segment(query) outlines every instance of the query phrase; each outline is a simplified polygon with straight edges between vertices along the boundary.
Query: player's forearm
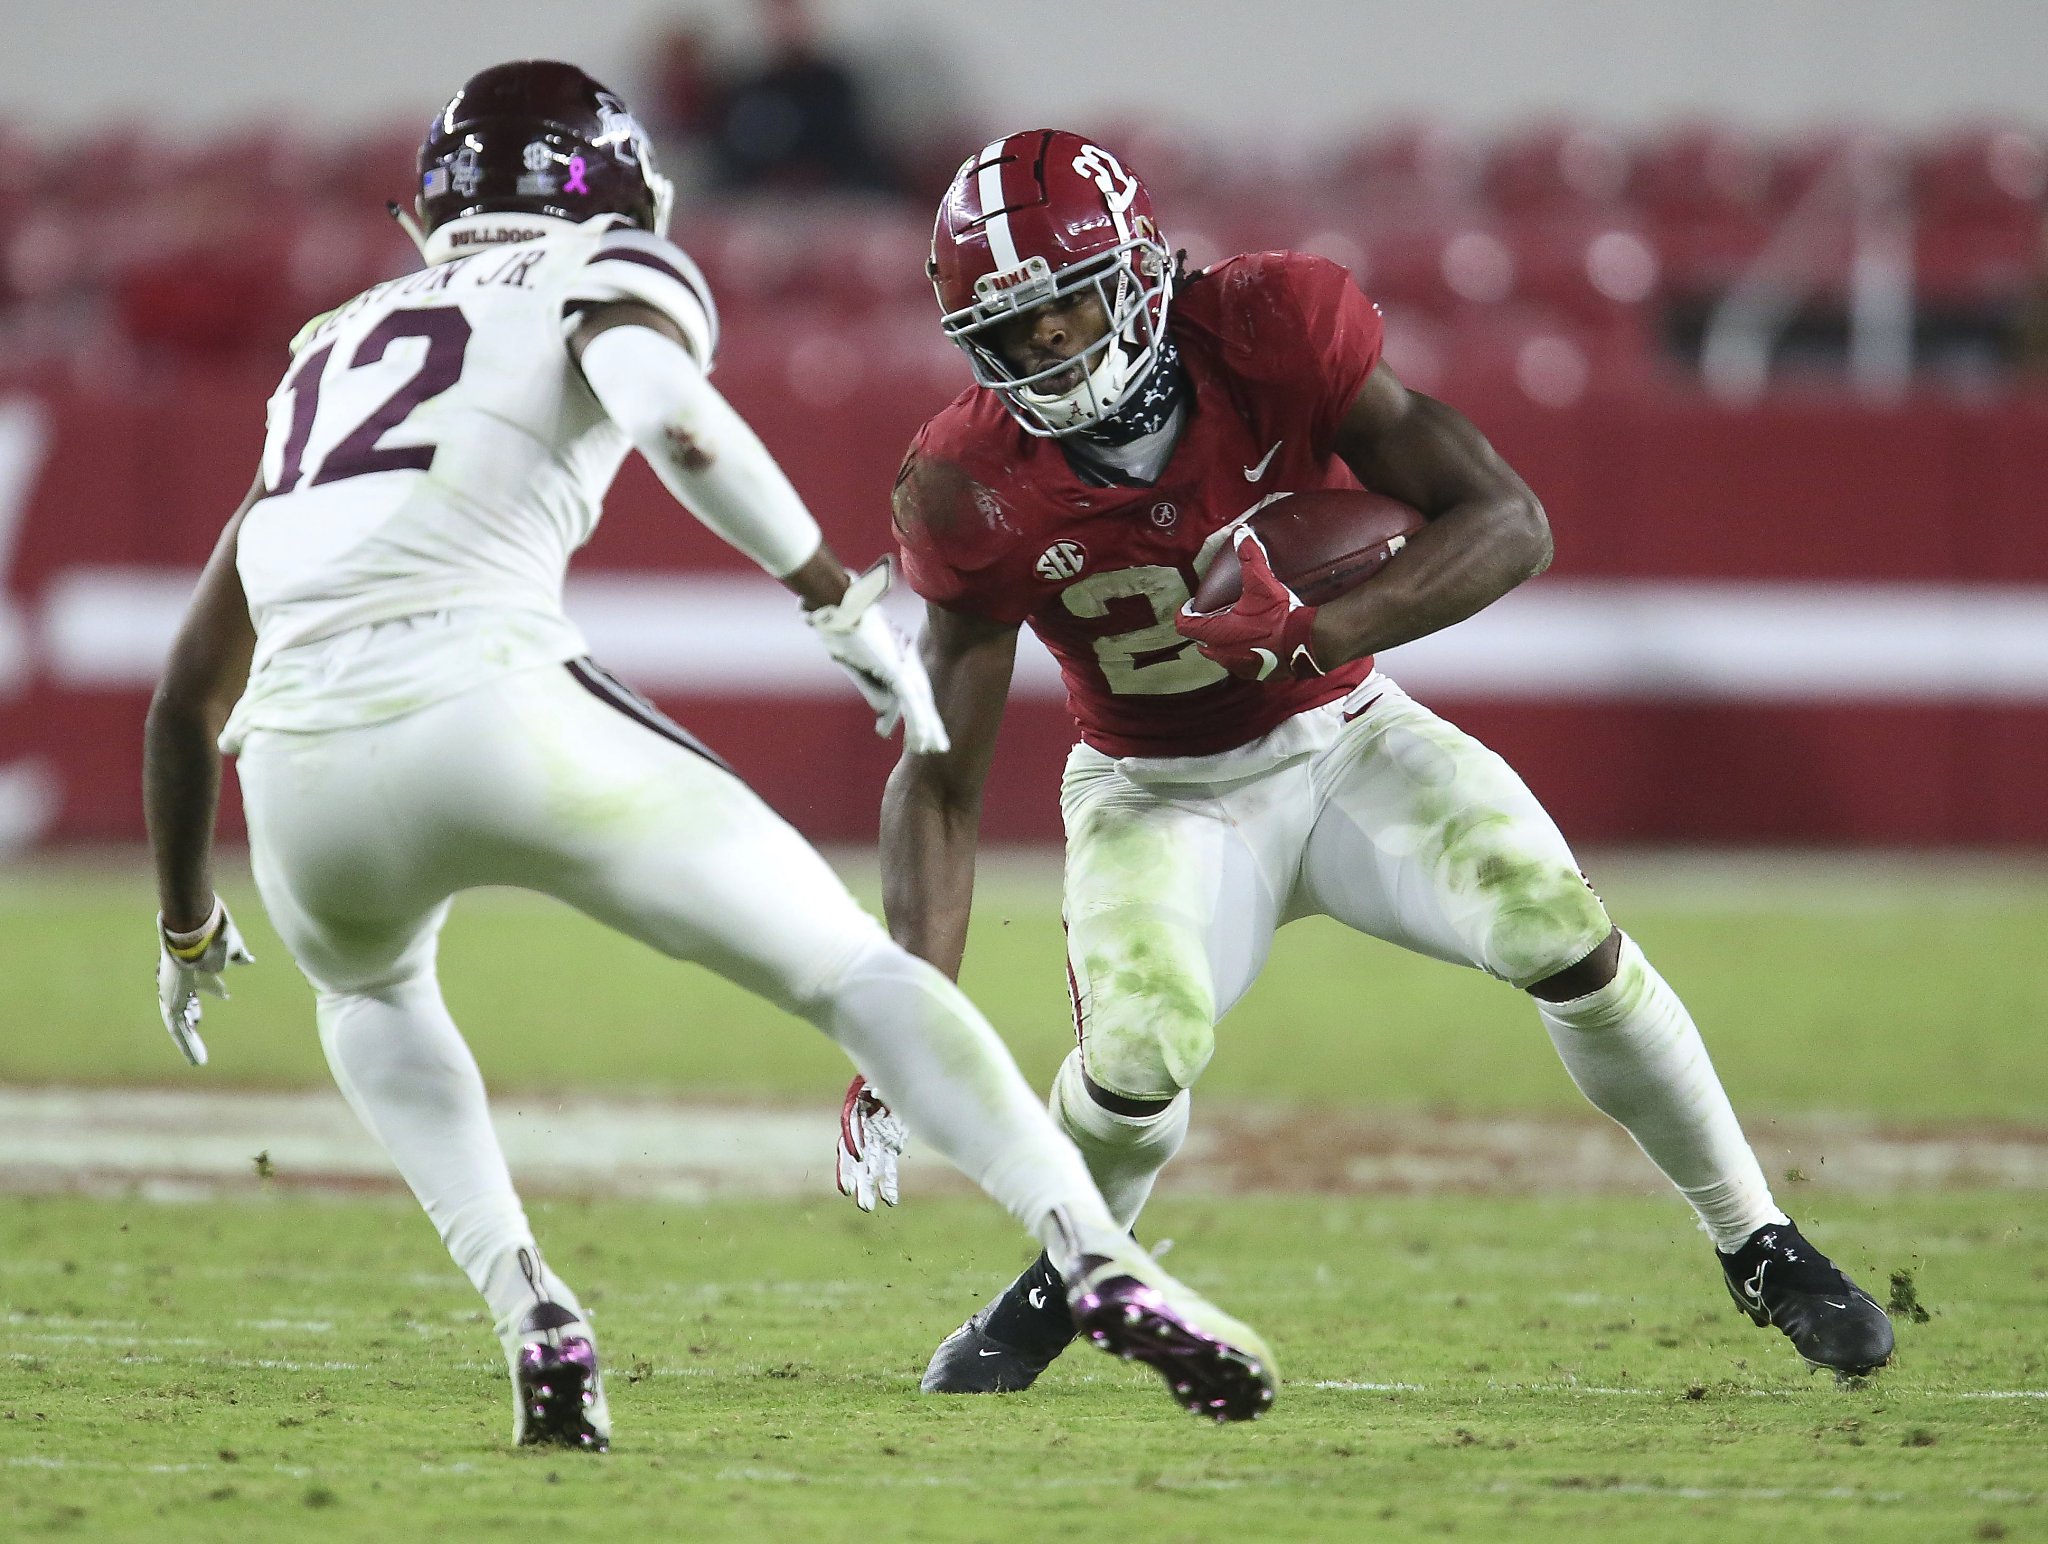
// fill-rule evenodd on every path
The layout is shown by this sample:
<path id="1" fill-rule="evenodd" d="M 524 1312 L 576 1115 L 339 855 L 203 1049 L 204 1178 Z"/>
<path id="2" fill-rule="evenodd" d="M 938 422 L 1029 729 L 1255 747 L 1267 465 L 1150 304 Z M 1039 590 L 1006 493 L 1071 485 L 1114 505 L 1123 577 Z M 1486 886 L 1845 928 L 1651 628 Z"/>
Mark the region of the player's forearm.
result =
<path id="1" fill-rule="evenodd" d="M 824 606 L 835 605 L 844 597 L 849 581 L 849 574 L 843 562 L 829 546 L 822 543 L 812 556 L 797 568 L 782 576 L 781 582 L 798 597 L 805 610 L 809 611 Z"/>
<path id="2" fill-rule="evenodd" d="M 145 815 L 156 872 L 159 904 L 167 928 L 187 932 L 204 924 L 212 909 L 215 892 L 211 864 L 214 827 L 219 798 L 221 758 L 215 742 L 221 726 L 217 714 L 159 689 L 146 720 L 143 775 Z"/>
<path id="3" fill-rule="evenodd" d="M 973 888 L 981 800 L 950 800 L 926 770 L 927 758 L 906 756 L 891 776 L 883 798 L 880 835 L 885 916 L 894 940 L 956 980 L 964 954 Z"/>
<path id="4" fill-rule="evenodd" d="M 264 488 L 260 474 L 220 535 L 175 638 L 146 719 L 143 774 L 145 814 L 156 867 L 161 912 L 167 927 L 184 933 L 203 925 L 211 913 L 214 896 L 210 855 L 220 787 L 219 735 L 248 681 L 256 635 L 235 562 L 241 524 Z"/>
<path id="5" fill-rule="evenodd" d="M 1545 516 L 1532 495 L 1459 505 L 1443 513 L 1410 540 L 1395 560 L 1368 582 L 1319 608 L 1310 650 L 1325 669 L 1427 636 L 1477 613 L 1549 565 L 1552 546 Z"/>

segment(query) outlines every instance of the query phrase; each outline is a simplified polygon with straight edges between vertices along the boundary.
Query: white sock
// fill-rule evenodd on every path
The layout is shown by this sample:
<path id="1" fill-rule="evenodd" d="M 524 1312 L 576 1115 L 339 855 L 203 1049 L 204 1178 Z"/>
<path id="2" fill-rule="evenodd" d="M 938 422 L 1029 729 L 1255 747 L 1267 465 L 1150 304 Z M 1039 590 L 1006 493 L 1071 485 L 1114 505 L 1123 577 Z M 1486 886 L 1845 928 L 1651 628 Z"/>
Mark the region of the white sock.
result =
<path id="1" fill-rule="evenodd" d="M 1031 1231 L 1061 1265 L 1082 1248 L 1098 1252 L 1123 1241 L 1082 1159 L 1029 1088 L 1000 1038 L 956 986 L 930 965 L 891 944 L 880 944 L 857 960 L 806 1014 L 844 1048 L 909 1130 L 948 1159 Z"/>
<path id="2" fill-rule="evenodd" d="M 1189 1092 L 1183 1089 L 1163 1110 L 1143 1118 L 1107 1110 L 1090 1095 L 1084 1081 L 1081 1051 L 1077 1049 L 1064 1061 L 1054 1081 L 1050 1102 L 1053 1114 L 1078 1147 L 1119 1228 L 1127 1231 L 1135 1222 L 1150 1194 L 1158 1174 L 1180 1149 L 1187 1134 L 1191 1101 Z"/>
<path id="3" fill-rule="evenodd" d="M 366 993 L 322 993 L 317 1006 L 321 1041 L 339 1088 L 364 1125 L 385 1149 L 436 1227 L 454 1260 L 486 1299 L 502 1339 L 512 1334 L 537 1300 L 528 1272 L 540 1255 L 489 1118 L 484 1085 L 469 1049 L 447 1012 L 436 981 L 429 975 Z M 541 1291 L 582 1318 L 584 1314 L 573 1292 L 540 1263 Z"/>
<path id="4" fill-rule="evenodd" d="M 1651 966 L 1633 940 L 1624 938 L 1615 979 L 1591 994 L 1559 1003 L 1535 1000 L 1550 1036 L 1576 1085 L 1595 1106 L 1623 1126 L 1693 1206 L 1718 1249 L 1731 1252 L 1759 1227 L 1788 1220 L 1773 1201 L 1765 1176 L 1742 1132 L 1697 1030 L 1682 1002 Z"/>

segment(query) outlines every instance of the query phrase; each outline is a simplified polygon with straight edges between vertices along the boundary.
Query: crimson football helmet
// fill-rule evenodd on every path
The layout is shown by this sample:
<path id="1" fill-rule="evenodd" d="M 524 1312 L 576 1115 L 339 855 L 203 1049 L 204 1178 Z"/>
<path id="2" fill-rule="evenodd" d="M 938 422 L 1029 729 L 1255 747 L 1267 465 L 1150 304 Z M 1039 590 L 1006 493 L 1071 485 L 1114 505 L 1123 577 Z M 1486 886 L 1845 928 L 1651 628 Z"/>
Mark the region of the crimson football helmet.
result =
<path id="1" fill-rule="evenodd" d="M 417 215 L 427 233 L 450 220 L 473 214 L 507 212 L 546 216 L 580 222 L 605 213 L 622 214 L 642 229 L 664 235 L 673 200 L 672 184 L 656 170 L 646 133 L 618 97 L 572 64 L 528 59 L 496 65 L 471 77 L 433 120 L 419 151 Z"/>
<path id="2" fill-rule="evenodd" d="M 962 164 L 938 209 L 928 269 L 942 312 L 942 329 L 967 354 L 978 383 L 998 394 L 1025 431 L 1042 437 L 1068 435 L 1116 415 L 1145 386 L 1160 358 L 1172 288 L 1172 256 L 1160 238 L 1143 182 L 1108 150 L 1072 132 L 1033 129 L 992 142 Z M 1110 322 L 1106 333 L 1070 360 L 1022 374 L 993 347 L 992 329 L 1010 318 L 1090 288 L 1095 291 Z M 1078 363 L 1084 367 L 1079 383 L 1060 391 L 1046 388 Z"/>

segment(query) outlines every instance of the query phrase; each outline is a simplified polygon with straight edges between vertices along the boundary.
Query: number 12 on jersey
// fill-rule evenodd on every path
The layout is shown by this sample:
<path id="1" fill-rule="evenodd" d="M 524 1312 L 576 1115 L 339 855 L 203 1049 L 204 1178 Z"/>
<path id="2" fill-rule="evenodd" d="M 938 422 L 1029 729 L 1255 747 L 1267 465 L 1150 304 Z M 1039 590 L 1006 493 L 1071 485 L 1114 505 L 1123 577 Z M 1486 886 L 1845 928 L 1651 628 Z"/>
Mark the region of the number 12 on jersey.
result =
<path id="1" fill-rule="evenodd" d="M 418 368 L 374 410 L 340 438 L 321 459 L 308 486 L 313 487 L 374 472 L 430 469 L 437 447 L 429 443 L 384 447 L 378 442 L 423 403 L 450 389 L 460 378 L 472 328 L 457 306 L 391 312 L 362 338 L 345 366 L 352 370 L 382 361 L 395 342 L 422 337 L 427 345 Z M 299 359 L 285 381 L 293 401 L 279 472 L 266 497 L 288 493 L 298 487 L 320 409 L 323 382 L 335 344 L 331 342 Z"/>

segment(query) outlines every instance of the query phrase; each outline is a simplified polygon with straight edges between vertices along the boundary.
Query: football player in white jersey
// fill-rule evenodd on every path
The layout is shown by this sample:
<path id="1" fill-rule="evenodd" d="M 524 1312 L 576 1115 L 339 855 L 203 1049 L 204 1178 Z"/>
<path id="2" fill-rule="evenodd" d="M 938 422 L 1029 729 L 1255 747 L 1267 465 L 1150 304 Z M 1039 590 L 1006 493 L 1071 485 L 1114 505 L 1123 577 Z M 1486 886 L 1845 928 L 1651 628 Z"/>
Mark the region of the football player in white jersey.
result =
<path id="1" fill-rule="evenodd" d="M 151 707 L 146 733 L 145 798 L 159 885 L 160 1005 L 167 1028 L 191 1062 L 204 1063 L 198 996 L 249 955 L 211 881 L 221 751 L 237 754 L 255 876 L 269 915 L 316 991 L 319 1035 L 342 1094 L 384 1146 L 493 1314 L 513 1378 L 516 1440 L 603 1449 L 610 1424 L 590 1323 L 574 1292 L 543 1261 L 491 1128 L 478 1067 L 444 1007 L 435 972 L 436 939 L 455 892 L 507 883 L 553 895 L 669 955 L 705 965 L 820 1027 L 846 1050 L 906 1123 L 1010 1210 L 1060 1260 L 1076 1318 L 1102 1347 L 1153 1364 L 1186 1407 L 1221 1420 L 1260 1414 L 1276 1387 L 1270 1354 L 1254 1333 L 1173 1281 L 1118 1229 L 1084 1166 L 984 1020 L 945 976 L 893 944 L 814 852 L 709 751 L 595 665 L 561 606 L 562 575 L 627 452 L 636 446 L 689 510 L 794 591 L 815 634 L 891 729 L 925 752 L 947 743 L 923 670 L 876 610 L 887 567 L 851 579 L 773 459 L 707 380 L 718 319 L 700 274 L 664 236 L 669 195 L 624 104 L 571 65 L 526 60 L 480 72 L 437 115 L 419 154 L 422 272 L 376 286 L 303 329 L 271 408 L 262 468 L 205 569 Z M 842 1166 L 842 1185 L 894 1186 L 857 1144 Z"/>

